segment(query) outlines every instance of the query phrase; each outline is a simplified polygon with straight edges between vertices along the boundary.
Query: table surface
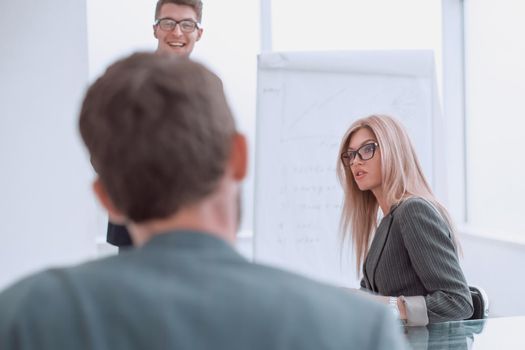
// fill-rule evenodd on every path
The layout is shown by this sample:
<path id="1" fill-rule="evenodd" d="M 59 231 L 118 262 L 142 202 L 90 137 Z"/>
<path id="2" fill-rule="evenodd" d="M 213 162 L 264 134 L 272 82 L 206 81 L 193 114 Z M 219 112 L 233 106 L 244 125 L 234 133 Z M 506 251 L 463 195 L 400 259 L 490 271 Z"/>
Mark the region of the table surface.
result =
<path id="1" fill-rule="evenodd" d="M 490 318 L 481 320 L 459 321 L 446 322 L 433 324 L 423 327 L 404 327 L 404 331 L 408 341 L 413 350 L 429 350 L 434 349 L 465 350 L 469 349 L 476 350 L 511 350 L 516 349 L 525 350 L 525 316 L 512 317 Z"/>

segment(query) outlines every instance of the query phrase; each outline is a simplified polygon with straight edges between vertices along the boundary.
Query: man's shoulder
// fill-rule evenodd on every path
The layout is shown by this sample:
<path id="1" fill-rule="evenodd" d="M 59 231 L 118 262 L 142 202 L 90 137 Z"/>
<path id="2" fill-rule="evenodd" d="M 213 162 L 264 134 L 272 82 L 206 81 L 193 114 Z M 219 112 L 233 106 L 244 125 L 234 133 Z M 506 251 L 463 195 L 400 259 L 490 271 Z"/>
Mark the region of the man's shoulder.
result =
<path id="1" fill-rule="evenodd" d="M 8 305 L 15 305 L 19 304 L 24 305 L 28 305 L 27 302 L 41 296 L 52 297 L 58 294 L 56 292 L 61 290 L 61 282 L 62 269 L 50 269 L 24 278 L 16 282 L 0 293 L 0 302 L 7 306 Z"/>
<path id="2" fill-rule="evenodd" d="M 0 349 L 11 349 L 18 348 L 13 342 L 23 341 L 27 348 L 43 349 L 54 348 L 56 344 L 77 344 L 85 336 L 86 312 L 91 312 L 93 306 L 85 296 L 102 285 L 104 281 L 104 272 L 101 265 L 106 266 L 105 259 L 101 261 L 93 261 L 69 267 L 48 269 L 31 275 L 16 282 L 0 292 Z M 49 336 L 53 332 L 62 335 L 58 337 Z"/>
<path id="3" fill-rule="evenodd" d="M 6 339 L 9 333 L 23 329 L 34 331 L 30 325 L 38 325 L 45 324 L 49 317 L 58 318 L 62 317 L 64 312 L 69 312 L 72 310 L 64 304 L 69 300 L 63 292 L 67 287 L 63 282 L 61 270 L 57 269 L 52 269 L 29 276 L 15 283 L 4 290 L 0 294 L 0 339 Z"/>
<path id="4" fill-rule="evenodd" d="M 344 288 L 321 282 L 299 275 L 262 266 L 258 266 L 269 275 L 265 279 L 268 286 L 259 300 L 260 304 L 267 306 L 267 310 L 258 313 L 269 322 L 273 321 L 275 326 L 289 332 L 290 339 L 295 334 L 303 339 L 297 347 L 308 349 L 315 348 L 341 348 L 346 347 L 364 349 L 381 349 L 390 344 L 390 349 L 399 349 L 402 343 L 400 333 L 393 316 L 386 306 Z"/>
<path id="5" fill-rule="evenodd" d="M 42 271 L 21 279 L 0 292 L 0 309 L 17 309 L 27 314 L 37 312 L 40 310 L 66 304 L 76 298 L 75 296 L 79 290 L 78 281 L 84 281 L 85 284 L 90 284 L 91 280 L 99 279 L 104 274 L 104 270 L 103 266 L 110 266 L 112 258 L 107 258 L 68 267 L 53 268 Z"/>
<path id="6" fill-rule="evenodd" d="M 348 289 L 324 282 L 312 279 L 305 276 L 263 265 L 253 264 L 260 273 L 258 277 L 260 293 L 265 294 L 264 298 L 276 298 L 280 302 L 290 308 L 295 307 L 303 312 L 317 312 L 319 317 L 325 316 L 329 318 L 338 315 L 343 318 L 348 317 L 352 319 L 367 314 L 375 316 L 380 316 L 386 310 L 383 306 L 369 300 L 355 293 L 349 292 Z"/>

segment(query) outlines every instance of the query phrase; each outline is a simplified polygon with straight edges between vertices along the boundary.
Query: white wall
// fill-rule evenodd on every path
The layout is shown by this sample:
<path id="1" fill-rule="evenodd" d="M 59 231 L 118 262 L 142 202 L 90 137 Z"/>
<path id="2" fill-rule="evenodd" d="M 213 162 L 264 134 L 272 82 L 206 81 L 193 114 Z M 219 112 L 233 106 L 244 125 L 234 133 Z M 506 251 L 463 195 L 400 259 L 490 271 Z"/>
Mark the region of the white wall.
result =
<path id="1" fill-rule="evenodd" d="M 92 219 L 89 214 L 95 210 L 95 204 L 90 189 L 91 170 L 78 136 L 76 124 L 79 99 L 86 85 L 88 73 L 85 1 L 56 0 L 52 1 L 27 0 L 23 1 L 1 1 L 0 6 L 0 32 L 2 36 L 0 43 L 0 175 L 0 233 L 2 240 L 0 247 L 0 288 L 17 278 L 46 266 L 75 262 L 94 256 L 95 250 Z"/>
<path id="2" fill-rule="evenodd" d="M 489 317 L 525 315 L 525 300 L 524 296 L 525 286 L 525 276 L 523 272 L 525 265 L 525 245 L 500 240 L 493 238 L 480 236 L 479 234 L 465 233 L 460 235 L 463 251 L 462 266 L 469 284 L 480 286 L 487 292 L 490 302 Z"/>

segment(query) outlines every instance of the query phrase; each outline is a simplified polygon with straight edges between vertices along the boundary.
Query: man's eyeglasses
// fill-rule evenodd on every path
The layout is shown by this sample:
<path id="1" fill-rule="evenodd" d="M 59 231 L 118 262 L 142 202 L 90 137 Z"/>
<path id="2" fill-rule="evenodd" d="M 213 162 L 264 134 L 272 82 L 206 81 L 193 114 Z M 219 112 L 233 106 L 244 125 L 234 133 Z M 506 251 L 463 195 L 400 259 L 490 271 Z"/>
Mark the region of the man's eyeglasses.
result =
<path id="1" fill-rule="evenodd" d="M 156 21 L 155 24 L 157 26 L 162 30 L 167 32 L 171 32 L 176 28 L 177 24 L 180 26 L 180 30 L 185 33 L 191 33 L 195 31 L 195 29 L 199 29 L 199 23 L 193 20 L 189 19 L 184 19 L 179 21 L 169 18 L 161 18 Z"/>
<path id="2" fill-rule="evenodd" d="M 348 167 L 352 166 L 357 156 L 363 161 L 368 160 L 374 157 L 375 152 L 379 145 L 375 142 L 363 145 L 356 150 L 352 151 L 353 150 L 348 150 L 341 154 L 341 160 L 344 166 Z"/>

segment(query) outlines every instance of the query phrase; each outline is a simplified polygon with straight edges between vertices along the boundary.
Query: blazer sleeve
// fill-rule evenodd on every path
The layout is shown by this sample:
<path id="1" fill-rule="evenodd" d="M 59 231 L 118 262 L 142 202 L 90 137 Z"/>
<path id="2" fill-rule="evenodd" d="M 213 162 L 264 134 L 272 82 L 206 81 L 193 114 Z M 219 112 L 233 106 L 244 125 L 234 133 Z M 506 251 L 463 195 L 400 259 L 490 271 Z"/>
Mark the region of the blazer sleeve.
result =
<path id="1" fill-rule="evenodd" d="M 461 269 L 448 226 L 437 210 L 429 203 L 422 199 L 408 200 L 404 205 L 399 207 L 398 219 L 402 234 L 402 238 L 414 269 L 428 293 L 424 297 L 429 322 L 435 322 L 467 319 L 472 315 L 473 307 L 468 285 Z"/>

